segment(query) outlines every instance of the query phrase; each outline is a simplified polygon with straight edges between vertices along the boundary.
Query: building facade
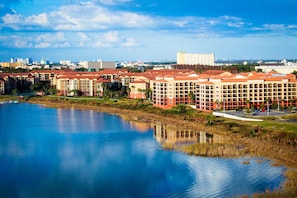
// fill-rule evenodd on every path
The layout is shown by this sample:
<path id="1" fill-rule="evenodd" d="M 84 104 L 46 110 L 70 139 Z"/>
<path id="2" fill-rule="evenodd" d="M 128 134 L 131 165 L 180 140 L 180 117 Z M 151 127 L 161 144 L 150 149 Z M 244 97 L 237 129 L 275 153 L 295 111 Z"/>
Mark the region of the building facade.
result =
<path id="1" fill-rule="evenodd" d="M 170 108 L 176 105 L 181 104 L 190 104 L 194 103 L 195 99 L 195 86 L 198 81 L 198 77 L 181 76 L 173 77 L 157 77 L 156 80 L 152 80 L 151 82 L 152 92 L 152 98 L 154 105 L 163 108 Z"/>
<path id="2" fill-rule="evenodd" d="M 5 83 L 4 79 L 0 77 L 0 95 L 5 94 Z"/>
<path id="3" fill-rule="evenodd" d="M 297 80 L 294 74 L 287 74 L 271 73 L 267 74 L 254 72 L 250 73 L 234 74 L 224 72 L 219 75 L 201 74 L 197 77 L 188 78 L 182 77 L 183 81 L 178 77 L 158 79 L 152 81 L 153 99 L 154 105 L 161 108 L 168 108 L 180 104 L 190 104 L 194 101 L 196 109 L 204 111 L 212 111 L 218 109 L 227 109 L 248 108 L 253 107 L 258 108 L 262 108 L 268 105 L 278 105 L 285 106 L 296 105 L 297 95 Z"/>
<path id="4" fill-rule="evenodd" d="M 149 85 L 147 82 L 143 81 L 134 81 L 130 83 L 129 84 L 129 89 L 130 91 L 129 98 L 134 99 L 146 99 L 147 97 L 147 93 Z"/>
<path id="5" fill-rule="evenodd" d="M 97 61 L 85 61 L 79 62 L 79 64 L 80 66 L 85 68 L 89 70 L 90 71 L 99 71 L 103 69 L 115 69 L 116 67 L 116 63 L 113 61 L 105 61 L 99 60 Z"/>
<path id="6" fill-rule="evenodd" d="M 203 65 L 214 66 L 215 64 L 215 57 L 214 53 L 208 54 L 193 54 L 181 52 L 178 52 L 177 55 L 177 65 Z"/>

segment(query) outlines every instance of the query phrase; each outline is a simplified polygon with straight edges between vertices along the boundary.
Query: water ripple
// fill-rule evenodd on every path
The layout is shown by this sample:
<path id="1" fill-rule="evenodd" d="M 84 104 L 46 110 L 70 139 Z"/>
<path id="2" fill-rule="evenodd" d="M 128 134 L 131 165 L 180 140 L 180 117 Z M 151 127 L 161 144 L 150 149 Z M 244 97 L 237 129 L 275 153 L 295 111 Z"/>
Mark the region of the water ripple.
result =
<path id="1" fill-rule="evenodd" d="M 255 192 L 276 188 L 283 179 L 282 172 L 285 170 L 281 167 L 271 167 L 270 162 L 264 159 L 259 163 L 254 159 L 243 158 L 239 159 L 225 159 L 190 156 L 179 152 L 163 150 L 153 136 L 153 132 L 146 129 L 139 133 L 134 126 L 124 121 L 119 117 L 93 111 L 54 109 L 49 109 L 34 105 L 21 104 L 17 105 L 9 105 L 5 108 L 0 108 L 0 117 L 1 128 L 0 135 L 0 197 L 148 197 L 225 197 L 245 194 L 250 195 Z M 250 164 L 242 164 L 244 160 L 249 160 Z M 11 120 L 12 116 L 16 120 Z M 35 122 L 31 122 L 32 118 Z"/>

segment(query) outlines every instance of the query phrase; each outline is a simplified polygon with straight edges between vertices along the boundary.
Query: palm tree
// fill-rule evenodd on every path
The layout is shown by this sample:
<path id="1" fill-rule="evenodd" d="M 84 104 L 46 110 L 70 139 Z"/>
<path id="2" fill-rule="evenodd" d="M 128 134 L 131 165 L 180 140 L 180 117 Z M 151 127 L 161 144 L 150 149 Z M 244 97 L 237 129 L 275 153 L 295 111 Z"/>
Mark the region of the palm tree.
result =
<path id="1" fill-rule="evenodd" d="M 96 91 L 98 97 L 99 96 L 100 96 L 102 92 L 99 90 Z"/>
<path id="2" fill-rule="evenodd" d="M 191 90 L 189 94 L 190 100 L 190 104 L 193 104 L 195 101 L 195 95 Z"/>
<path id="3" fill-rule="evenodd" d="M 146 95 L 148 99 L 151 99 L 152 89 L 150 88 L 148 89 L 146 89 Z"/>
<path id="4" fill-rule="evenodd" d="M 247 108 L 249 111 L 250 107 L 250 100 L 246 99 L 245 102 L 247 104 Z"/>
<path id="5" fill-rule="evenodd" d="M 217 99 L 215 102 L 215 103 L 217 107 L 216 109 L 220 109 L 220 106 L 221 102 Z"/>
<path id="6" fill-rule="evenodd" d="M 138 92 L 142 93 L 142 98 L 146 97 L 145 96 L 145 94 L 144 94 L 146 91 L 146 89 L 144 89 L 138 88 Z"/>
<path id="7" fill-rule="evenodd" d="M 130 93 L 131 91 L 130 87 L 126 87 L 128 88 L 126 89 L 128 94 L 128 98 L 130 98 Z"/>
<path id="8" fill-rule="evenodd" d="M 100 85 L 101 89 L 101 95 L 104 96 L 107 89 L 107 84 L 106 84 L 103 82 L 102 81 Z"/>
<path id="9" fill-rule="evenodd" d="M 294 99 L 290 99 L 289 102 L 290 106 L 289 104 L 289 107 L 291 110 L 293 106 Z"/>
<path id="10" fill-rule="evenodd" d="M 131 87 L 133 90 L 133 94 L 135 94 L 135 86 L 133 84 Z M 135 97 L 135 96 L 134 95 L 134 97 Z"/>
<path id="11" fill-rule="evenodd" d="M 17 95 L 18 91 L 17 89 L 12 89 L 12 93 L 15 97 Z"/>

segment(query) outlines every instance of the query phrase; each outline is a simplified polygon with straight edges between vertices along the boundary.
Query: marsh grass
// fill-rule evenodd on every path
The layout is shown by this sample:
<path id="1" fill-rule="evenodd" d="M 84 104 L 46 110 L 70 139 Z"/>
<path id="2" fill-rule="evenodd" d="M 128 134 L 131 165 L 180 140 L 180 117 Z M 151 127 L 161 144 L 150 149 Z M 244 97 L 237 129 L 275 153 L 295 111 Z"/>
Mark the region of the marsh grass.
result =
<path id="1" fill-rule="evenodd" d="M 247 165 L 251 164 L 250 163 L 250 161 L 246 160 L 242 161 L 242 164 Z"/>
<path id="2" fill-rule="evenodd" d="M 227 157 L 225 158 L 238 157 L 243 156 L 247 154 L 247 150 L 244 148 L 239 148 L 238 146 L 230 144 L 209 143 L 208 143 L 198 143 L 194 144 L 188 145 L 184 145 L 177 147 L 177 149 L 185 153 L 192 155 L 200 156 L 215 157 Z"/>
<path id="3" fill-rule="evenodd" d="M 262 164 L 263 162 L 263 160 L 261 159 L 257 159 L 256 162 L 258 164 Z"/>
<path id="4" fill-rule="evenodd" d="M 295 169 L 289 169 L 283 174 L 285 174 L 286 180 L 283 184 L 282 187 L 273 191 L 267 191 L 264 193 L 256 193 L 251 197 L 256 198 L 296 198 L 297 196 L 297 170 Z"/>

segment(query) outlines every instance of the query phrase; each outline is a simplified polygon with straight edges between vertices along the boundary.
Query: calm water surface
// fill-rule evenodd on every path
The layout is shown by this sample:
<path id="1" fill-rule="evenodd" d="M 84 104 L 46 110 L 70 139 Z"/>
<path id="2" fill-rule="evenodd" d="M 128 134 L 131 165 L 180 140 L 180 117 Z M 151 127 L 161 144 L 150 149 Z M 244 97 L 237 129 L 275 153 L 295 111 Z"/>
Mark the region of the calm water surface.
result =
<path id="1" fill-rule="evenodd" d="M 210 158 L 189 156 L 178 152 L 162 150 L 158 142 L 154 138 L 153 129 L 137 125 L 124 121 L 117 116 L 90 110 L 58 109 L 23 103 L 24 104 L 0 104 L 0 197 L 119 197 L 220 197 L 244 194 L 250 195 L 255 192 L 260 192 L 278 187 L 284 179 L 282 175 L 284 168 L 280 167 L 271 167 L 270 162 L 265 160 L 261 164 L 255 159 L 250 159 L 250 165 L 241 164 L 246 159 L 230 159 Z"/>

